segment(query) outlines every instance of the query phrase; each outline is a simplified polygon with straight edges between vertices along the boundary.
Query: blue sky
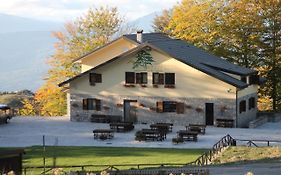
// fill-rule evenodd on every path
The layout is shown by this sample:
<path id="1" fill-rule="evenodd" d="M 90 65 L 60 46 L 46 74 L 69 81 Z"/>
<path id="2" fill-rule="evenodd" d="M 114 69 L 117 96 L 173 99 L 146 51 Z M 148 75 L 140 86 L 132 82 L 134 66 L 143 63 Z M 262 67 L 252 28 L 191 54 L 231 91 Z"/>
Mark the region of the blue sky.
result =
<path id="1" fill-rule="evenodd" d="M 177 0 L 5 0 L 0 2 L 0 13 L 10 14 L 13 15 L 32 18 L 39 19 L 57 21 L 61 21 L 72 20 L 86 12 L 89 7 L 98 7 L 102 6 L 117 7 L 122 16 L 129 20 L 133 20 L 151 13 L 165 9 L 171 8 L 173 6 L 179 1 Z"/>

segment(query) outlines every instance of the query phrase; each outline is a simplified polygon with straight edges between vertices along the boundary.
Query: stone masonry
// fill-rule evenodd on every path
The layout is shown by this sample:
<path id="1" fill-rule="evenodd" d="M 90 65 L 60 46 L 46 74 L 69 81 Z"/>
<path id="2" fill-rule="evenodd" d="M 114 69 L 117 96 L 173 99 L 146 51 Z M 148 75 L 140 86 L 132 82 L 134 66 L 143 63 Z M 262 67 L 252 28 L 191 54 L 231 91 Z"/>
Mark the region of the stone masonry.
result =
<path id="1" fill-rule="evenodd" d="M 231 119 L 235 120 L 236 112 L 236 99 L 224 99 L 202 98 L 176 98 L 154 97 L 128 96 L 101 96 L 103 95 L 93 96 L 81 94 L 70 94 L 70 111 L 71 121 L 90 121 L 91 115 L 95 114 L 116 115 L 123 116 L 123 100 L 126 99 L 133 100 L 137 100 L 136 104 L 135 102 L 130 104 L 135 108 L 137 120 L 138 123 L 145 123 L 166 122 L 170 122 L 175 124 L 184 126 L 190 123 L 195 124 L 205 124 L 205 103 L 214 103 L 214 122 L 218 118 L 224 118 Z M 156 101 L 172 101 L 181 102 L 185 104 L 185 110 L 184 114 L 177 114 L 176 112 L 172 112 L 156 113 Z M 82 105 L 82 100 L 88 98 L 93 98 L 100 99 L 102 105 L 101 111 L 89 110 L 83 110 Z"/>

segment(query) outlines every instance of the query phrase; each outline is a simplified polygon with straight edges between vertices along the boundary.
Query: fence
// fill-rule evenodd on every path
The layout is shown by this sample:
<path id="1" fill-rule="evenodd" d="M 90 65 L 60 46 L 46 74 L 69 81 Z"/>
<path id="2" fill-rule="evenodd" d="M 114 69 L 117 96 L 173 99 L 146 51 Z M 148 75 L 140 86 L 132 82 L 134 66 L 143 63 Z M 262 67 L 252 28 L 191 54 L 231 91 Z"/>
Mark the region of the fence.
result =
<path id="1" fill-rule="evenodd" d="M 206 152 L 196 159 L 195 161 L 190 163 L 192 165 L 200 166 L 207 165 L 213 160 L 216 155 L 222 151 L 225 147 L 232 146 L 236 146 L 236 141 L 230 135 L 226 135 L 213 146 L 212 149 L 207 152 Z"/>

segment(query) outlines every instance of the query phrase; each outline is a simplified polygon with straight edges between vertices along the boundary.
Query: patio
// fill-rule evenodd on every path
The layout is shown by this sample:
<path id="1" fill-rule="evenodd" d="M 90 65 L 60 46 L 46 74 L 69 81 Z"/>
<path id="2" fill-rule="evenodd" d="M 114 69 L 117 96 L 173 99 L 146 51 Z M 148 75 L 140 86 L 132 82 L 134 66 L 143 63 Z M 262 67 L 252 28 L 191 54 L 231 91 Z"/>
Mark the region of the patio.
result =
<path id="1" fill-rule="evenodd" d="M 144 142 L 135 141 L 135 132 L 144 128 L 149 128 L 149 124 L 135 124 L 135 129 L 125 133 L 114 133 L 114 138 L 107 140 L 94 139 L 93 130 L 96 129 L 110 129 L 109 124 L 84 122 L 70 122 L 68 117 L 15 117 L 10 121 L 9 125 L 0 125 L 0 147 L 22 147 L 36 145 L 42 145 L 42 136 L 45 135 L 47 145 L 72 146 L 94 146 L 129 147 L 143 147 L 174 148 L 210 148 L 221 138 L 227 134 L 230 134 L 233 138 L 242 139 L 261 139 L 280 140 L 281 130 L 281 122 L 277 123 L 268 123 L 256 129 L 219 128 L 207 126 L 205 135 L 200 135 L 197 142 L 186 142 L 182 144 L 172 144 L 172 138 L 176 137 L 177 131 L 185 129 L 185 126 L 173 126 L 173 132 L 167 134 L 167 138 L 161 142 L 148 141 Z"/>

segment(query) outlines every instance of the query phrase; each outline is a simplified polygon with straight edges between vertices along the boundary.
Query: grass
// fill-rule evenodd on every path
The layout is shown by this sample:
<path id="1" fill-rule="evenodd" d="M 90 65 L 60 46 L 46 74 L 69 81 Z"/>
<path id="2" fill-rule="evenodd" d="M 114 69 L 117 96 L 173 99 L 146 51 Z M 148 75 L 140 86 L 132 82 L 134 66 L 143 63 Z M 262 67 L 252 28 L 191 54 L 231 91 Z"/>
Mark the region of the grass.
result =
<path id="1" fill-rule="evenodd" d="M 239 146 L 235 147 L 230 147 L 226 150 L 215 160 L 214 159 L 214 164 L 235 164 L 256 163 L 266 163 L 281 162 L 281 147 L 254 147 Z"/>
<path id="2" fill-rule="evenodd" d="M 202 149 L 174 149 L 152 148 L 131 148 L 109 147 L 46 147 L 46 165 L 53 166 L 54 154 L 56 157 L 56 166 L 82 165 L 105 164 L 109 165 L 124 164 L 152 164 L 171 163 L 175 163 L 184 164 L 193 161 L 205 151 L 207 150 Z M 42 147 L 36 146 L 32 147 L 27 147 L 25 150 L 26 153 L 23 158 L 24 159 L 23 164 L 24 167 L 33 166 L 43 166 L 43 151 Z M 29 174 L 34 174 L 38 173 L 38 170 L 31 170 L 34 172 Z M 132 168 L 130 167 L 117 167 L 123 169 Z M 107 167 L 102 167 L 103 169 Z"/>

